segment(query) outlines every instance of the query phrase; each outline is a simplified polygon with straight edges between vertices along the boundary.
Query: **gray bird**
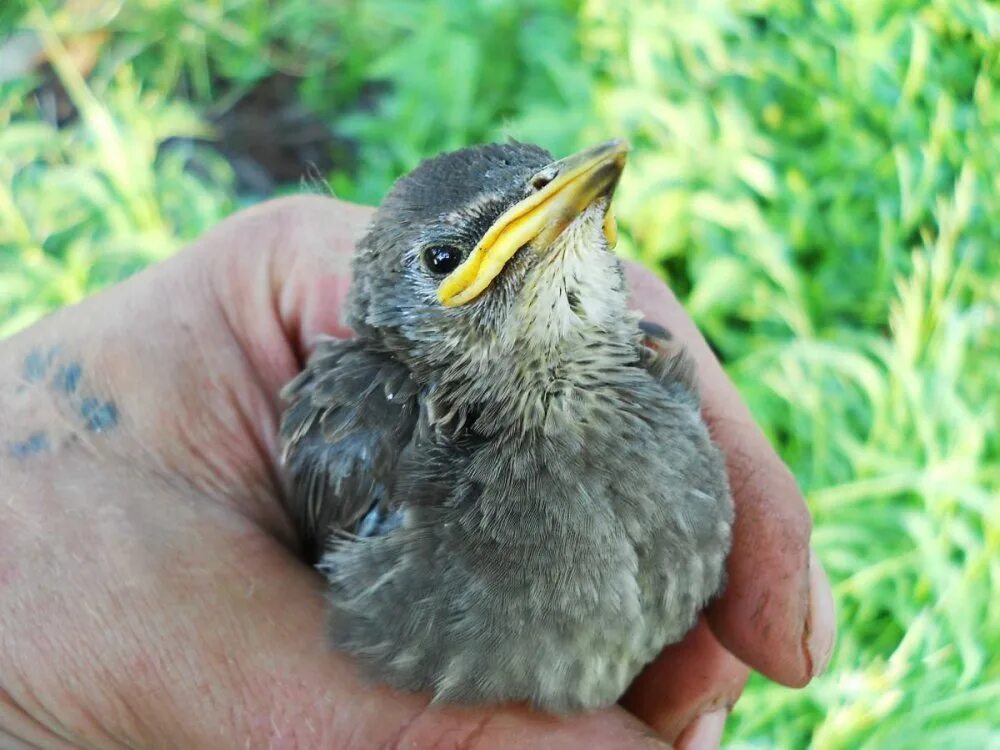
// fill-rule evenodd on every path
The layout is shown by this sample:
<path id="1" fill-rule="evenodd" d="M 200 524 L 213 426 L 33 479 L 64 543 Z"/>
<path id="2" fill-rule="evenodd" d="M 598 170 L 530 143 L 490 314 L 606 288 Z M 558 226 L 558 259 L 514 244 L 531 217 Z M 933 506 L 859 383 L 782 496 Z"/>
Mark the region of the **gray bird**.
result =
<path id="1" fill-rule="evenodd" d="M 540 147 L 515 142 L 462 149 L 424 162 L 394 185 L 357 248 L 349 313 L 355 339 L 320 342 L 302 373 L 286 386 L 281 435 L 291 514 L 329 584 L 329 636 L 334 647 L 356 657 L 372 677 L 404 689 L 432 692 L 436 700 L 467 703 L 522 701 L 558 714 L 614 704 L 641 668 L 692 627 L 697 613 L 721 587 L 733 512 L 723 461 L 700 416 L 692 366 L 676 347 L 652 343 L 668 334 L 628 311 L 622 263 L 612 251 L 616 229 L 609 204 L 625 162 L 627 145 L 614 140 L 557 162 Z"/>

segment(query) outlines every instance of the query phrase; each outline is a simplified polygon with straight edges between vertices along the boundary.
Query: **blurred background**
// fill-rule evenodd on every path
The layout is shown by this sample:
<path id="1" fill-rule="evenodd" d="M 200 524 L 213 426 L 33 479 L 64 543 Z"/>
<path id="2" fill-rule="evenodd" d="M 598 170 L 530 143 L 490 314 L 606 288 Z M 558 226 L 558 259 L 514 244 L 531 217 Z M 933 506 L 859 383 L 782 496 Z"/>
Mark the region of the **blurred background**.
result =
<path id="1" fill-rule="evenodd" d="M 441 150 L 509 136 L 540 143 L 559 155 L 613 136 L 629 137 L 635 147 L 617 197 L 622 252 L 658 270 L 686 302 L 768 434 L 803 486 L 816 521 L 814 541 L 830 574 L 839 608 L 840 640 L 828 673 L 798 692 L 753 678 L 726 731 L 731 748 L 1000 748 L 1000 332 L 1000 6 L 980 0 L 694 0 L 656 3 L 637 0 L 451 1 L 181 0 L 5 0 L 0 7 L 0 337 L 168 255 L 239 207 L 282 193 L 319 192 L 376 203 L 397 175 Z"/>

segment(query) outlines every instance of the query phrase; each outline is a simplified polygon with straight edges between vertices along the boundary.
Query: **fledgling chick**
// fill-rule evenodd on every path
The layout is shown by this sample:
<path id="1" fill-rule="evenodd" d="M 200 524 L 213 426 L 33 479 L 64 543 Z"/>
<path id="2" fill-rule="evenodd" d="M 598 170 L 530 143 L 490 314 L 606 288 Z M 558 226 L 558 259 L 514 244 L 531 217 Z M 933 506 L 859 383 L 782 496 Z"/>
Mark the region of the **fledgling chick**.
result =
<path id="1" fill-rule="evenodd" d="M 691 628 L 698 612 L 721 587 L 733 512 L 723 461 L 700 416 L 691 366 L 681 353 L 670 356 L 648 346 L 637 316 L 629 311 L 622 263 L 611 251 L 616 231 L 608 206 L 625 162 L 627 145 L 615 140 L 559 161 L 539 147 L 514 142 L 463 149 L 427 161 L 394 184 L 357 249 L 349 317 L 356 339 L 323 341 L 283 394 L 287 404 L 281 426 L 284 465 L 290 481 L 290 511 L 329 583 L 329 635 L 334 647 L 356 657 L 373 677 L 405 689 L 432 692 L 437 700 L 469 703 L 524 701 L 558 714 L 613 704 L 644 665 Z"/>

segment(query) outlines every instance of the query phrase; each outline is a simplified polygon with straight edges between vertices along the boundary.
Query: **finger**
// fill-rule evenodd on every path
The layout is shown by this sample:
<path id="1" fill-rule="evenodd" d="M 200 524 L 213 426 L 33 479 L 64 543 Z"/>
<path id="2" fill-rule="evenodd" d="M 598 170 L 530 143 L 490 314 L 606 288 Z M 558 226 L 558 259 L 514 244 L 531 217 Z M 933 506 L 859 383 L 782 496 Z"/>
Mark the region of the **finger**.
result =
<path id="1" fill-rule="evenodd" d="M 715 750 L 720 747 L 728 712 L 724 709 L 718 709 L 712 712 L 702 715 L 683 732 L 675 744 L 678 750 Z"/>
<path id="2" fill-rule="evenodd" d="M 802 686 L 827 665 L 836 632 L 831 591 L 821 566 L 809 548 L 811 521 L 803 499 L 790 472 L 770 445 L 693 322 L 666 286 L 649 271 L 629 264 L 627 271 L 636 304 L 648 318 L 667 327 L 676 339 L 681 341 L 696 362 L 704 415 L 714 438 L 724 452 L 736 509 L 732 548 L 727 567 L 727 586 L 722 596 L 708 608 L 708 620 L 722 644 L 740 659 L 772 679 L 791 686 Z"/>
<path id="3" fill-rule="evenodd" d="M 677 741 L 684 733 L 693 734 L 697 724 L 706 725 L 705 730 L 717 724 L 720 730 L 727 714 L 738 698 L 749 675 L 749 668 L 737 659 L 720 644 L 703 618 L 681 642 L 667 647 L 656 660 L 643 671 L 630 688 L 622 702 L 623 706 L 656 730 L 659 735 L 672 742 Z"/>

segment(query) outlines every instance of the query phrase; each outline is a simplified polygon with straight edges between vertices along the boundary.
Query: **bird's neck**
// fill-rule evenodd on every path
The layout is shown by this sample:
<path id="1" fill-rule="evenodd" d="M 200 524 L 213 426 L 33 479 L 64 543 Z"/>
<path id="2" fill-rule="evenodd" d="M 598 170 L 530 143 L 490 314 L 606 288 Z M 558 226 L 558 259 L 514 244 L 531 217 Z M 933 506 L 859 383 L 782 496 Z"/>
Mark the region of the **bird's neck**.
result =
<path id="1" fill-rule="evenodd" d="M 478 421 L 477 432 L 492 432 L 505 429 L 530 430 L 551 427 L 554 405 L 571 401 L 591 401 L 578 398 L 583 390 L 590 394 L 615 384 L 623 371 L 635 367 L 638 357 L 638 337 L 637 318 L 631 315 L 623 315 L 613 328 L 581 327 L 560 338 L 541 340 L 537 338 L 487 341 L 469 351 L 452 366 L 436 374 L 430 389 L 437 413 L 448 415 L 462 425 Z"/>

